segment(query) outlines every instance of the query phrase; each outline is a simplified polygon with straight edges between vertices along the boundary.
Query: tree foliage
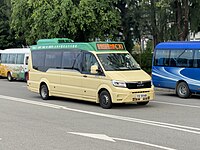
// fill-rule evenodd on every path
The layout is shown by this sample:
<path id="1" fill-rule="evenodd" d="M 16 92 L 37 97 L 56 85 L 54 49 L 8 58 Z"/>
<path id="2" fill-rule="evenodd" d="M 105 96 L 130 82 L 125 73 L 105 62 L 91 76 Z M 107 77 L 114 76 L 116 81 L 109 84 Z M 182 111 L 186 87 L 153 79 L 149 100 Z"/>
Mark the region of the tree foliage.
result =
<path id="1" fill-rule="evenodd" d="M 11 15 L 10 1 L 8 0 L 0 0 L 0 49 L 9 48 L 7 47 L 12 47 L 14 44 L 15 40 L 13 38 L 10 28 L 10 13 Z"/>
<path id="2" fill-rule="evenodd" d="M 35 0 L 0 0 L 0 43 L 1 47 L 7 47 L 23 45 L 30 45 L 35 43 L 38 39 L 43 38 L 66 37 L 73 39 L 76 41 L 92 41 L 97 39 L 104 40 L 120 40 L 125 42 L 127 48 L 131 53 L 134 43 L 135 42 L 140 42 L 143 37 L 153 38 L 155 44 L 156 44 L 162 41 L 175 40 L 186 40 L 189 32 L 196 32 L 200 31 L 200 20 L 198 16 L 200 12 L 200 0 Z"/>

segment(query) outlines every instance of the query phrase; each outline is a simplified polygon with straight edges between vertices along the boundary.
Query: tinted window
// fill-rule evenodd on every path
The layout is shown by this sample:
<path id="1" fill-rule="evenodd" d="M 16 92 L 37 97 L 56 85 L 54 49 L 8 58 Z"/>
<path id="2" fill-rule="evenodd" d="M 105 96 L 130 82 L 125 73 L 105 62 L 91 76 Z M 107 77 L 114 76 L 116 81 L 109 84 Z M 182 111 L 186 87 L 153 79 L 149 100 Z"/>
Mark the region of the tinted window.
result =
<path id="1" fill-rule="evenodd" d="M 194 67 L 198 67 L 199 69 L 200 65 L 200 50 L 196 50 L 194 56 Z"/>
<path id="2" fill-rule="evenodd" d="M 61 68 L 62 53 L 61 51 L 47 51 L 46 53 L 45 66 L 49 68 Z"/>
<path id="3" fill-rule="evenodd" d="M 193 50 L 171 50 L 170 57 L 170 66 L 185 67 L 192 67 L 193 65 Z"/>
<path id="4" fill-rule="evenodd" d="M 75 64 L 74 65 L 74 69 L 75 69 L 79 71 L 81 71 L 82 59 L 82 55 L 81 54 L 83 53 L 79 53 L 76 58 Z"/>
<path id="5" fill-rule="evenodd" d="M 33 68 L 36 69 L 43 71 L 45 70 L 44 66 L 45 62 L 45 51 L 33 51 L 32 54 L 32 58 Z"/>
<path id="6" fill-rule="evenodd" d="M 167 50 L 156 50 L 155 58 L 154 61 L 154 65 L 159 66 L 168 66 L 169 64 L 169 52 L 171 51 Z"/>
<path id="7" fill-rule="evenodd" d="M 17 54 L 17 58 L 16 63 L 19 64 L 23 64 L 24 62 L 24 54 Z"/>
<path id="8" fill-rule="evenodd" d="M 63 54 L 62 67 L 65 69 L 70 69 L 74 68 L 75 64 L 76 63 L 78 63 L 78 61 L 76 61 L 76 60 L 79 55 L 79 60 L 80 58 L 80 54 L 82 53 L 78 52 L 67 51 L 63 52 Z M 77 66 L 79 64 L 76 64 L 76 65 Z"/>

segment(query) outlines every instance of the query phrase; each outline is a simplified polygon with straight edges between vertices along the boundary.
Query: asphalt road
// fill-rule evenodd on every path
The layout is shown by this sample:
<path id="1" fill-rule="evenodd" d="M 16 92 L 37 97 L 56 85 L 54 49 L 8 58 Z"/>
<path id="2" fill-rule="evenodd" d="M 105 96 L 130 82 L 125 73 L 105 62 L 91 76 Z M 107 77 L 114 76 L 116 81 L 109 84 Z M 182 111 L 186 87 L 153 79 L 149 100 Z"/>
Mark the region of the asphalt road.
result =
<path id="1" fill-rule="evenodd" d="M 55 97 L 47 101 L 43 101 L 37 93 L 33 93 L 27 90 L 25 82 L 13 81 L 15 82 L 9 82 L 5 79 L 0 79 L 0 150 L 155 150 L 159 149 L 170 150 L 176 149 L 183 150 L 200 150 L 200 96 L 193 96 L 188 99 L 181 99 L 175 96 L 174 92 L 164 91 L 160 90 L 156 91 L 156 99 L 145 106 L 138 106 L 135 104 L 120 104 L 114 105 L 112 109 L 102 109 L 99 105 L 94 103 Z"/>

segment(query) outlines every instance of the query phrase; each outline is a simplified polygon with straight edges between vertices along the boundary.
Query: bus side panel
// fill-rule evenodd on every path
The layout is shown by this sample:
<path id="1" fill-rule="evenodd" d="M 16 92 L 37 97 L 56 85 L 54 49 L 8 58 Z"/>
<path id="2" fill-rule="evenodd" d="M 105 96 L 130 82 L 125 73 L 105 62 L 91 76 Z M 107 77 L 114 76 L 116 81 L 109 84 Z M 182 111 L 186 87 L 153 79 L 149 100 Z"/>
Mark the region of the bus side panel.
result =
<path id="1" fill-rule="evenodd" d="M 175 74 L 171 72 L 174 72 L 174 68 L 166 67 L 157 66 L 153 66 L 152 69 L 152 78 L 153 84 L 155 87 L 168 88 L 175 89 L 176 85 L 176 83 L 179 79 L 181 77 L 179 77 Z"/>
<path id="2" fill-rule="evenodd" d="M 155 87 L 168 88 L 175 89 L 176 87 L 176 83 L 179 81 L 185 81 L 188 85 L 191 92 L 200 92 L 200 78 L 199 73 L 200 75 L 200 69 L 198 68 L 185 68 L 171 67 L 167 67 L 153 66 L 152 75 L 152 80 Z"/>

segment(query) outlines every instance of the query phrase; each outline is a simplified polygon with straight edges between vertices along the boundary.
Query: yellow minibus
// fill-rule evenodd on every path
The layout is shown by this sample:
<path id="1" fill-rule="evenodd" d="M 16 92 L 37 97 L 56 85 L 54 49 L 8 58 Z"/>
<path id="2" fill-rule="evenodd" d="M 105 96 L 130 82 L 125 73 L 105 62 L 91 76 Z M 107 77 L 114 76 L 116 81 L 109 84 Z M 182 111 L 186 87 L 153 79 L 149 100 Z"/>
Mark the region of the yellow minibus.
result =
<path id="1" fill-rule="evenodd" d="M 124 43 L 120 42 L 99 42 L 77 43 L 67 38 L 57 38 L 53 39 L 44 39 L 38 40 L 37 45 L 31 46 L 31 52 L 29 60 L 29 78 L 27 84 L 28 89 L 39 94 L 43 100 L 47 100 L 51 96 L 65 97 L 67 98 L 84 100 L 99 103 L 101 107 L 106 109 L 111 108 L 113 103 L 136 103 L 140 105 L 146 105 L 149 101 L 154 99 L 154 88 L 151 81 L 151 77 L 141 69 L 139 65 L 125 48 Z"/>

